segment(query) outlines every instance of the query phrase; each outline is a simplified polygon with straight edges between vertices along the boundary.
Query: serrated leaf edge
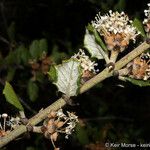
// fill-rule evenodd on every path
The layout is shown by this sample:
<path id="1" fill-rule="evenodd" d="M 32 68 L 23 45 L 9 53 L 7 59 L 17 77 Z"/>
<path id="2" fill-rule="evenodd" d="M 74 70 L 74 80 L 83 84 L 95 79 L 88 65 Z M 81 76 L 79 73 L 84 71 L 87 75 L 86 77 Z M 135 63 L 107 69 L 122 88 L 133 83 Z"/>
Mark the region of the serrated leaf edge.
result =
<path id="1" fill-rule="evenodd" d="M 76 91 L 76 94 L 73 96 L 75 96 L 79 93 L 80 85 L 81 82 L 79 81 L 81 81 L 82 71 L 81 65 L 78 66 L 78 71 L 79 75 L 77 81 L 77 87 L 78 87 Z M 63 63 L 67 63 L 73 61 L 79 62 L 80 65 L 80 61 L 75 58 L 71 58 L 67 60 L 63 60 L 61 64 L 57 65 L 54 66 L 56 70 L 57 73 L 57 67 L 59 67 L 63 65 Z M 57 85 L 58 77 L 58 72 L 57 74 L 57 80 L 54 82 L 52 83 L 55 84 L 57 86 L 56 83 Z M 59 87 L 57 87 L 57 88 L 58 88 Z M 65 94 L 65 93 L 64 92 L 64 94 Z"/>

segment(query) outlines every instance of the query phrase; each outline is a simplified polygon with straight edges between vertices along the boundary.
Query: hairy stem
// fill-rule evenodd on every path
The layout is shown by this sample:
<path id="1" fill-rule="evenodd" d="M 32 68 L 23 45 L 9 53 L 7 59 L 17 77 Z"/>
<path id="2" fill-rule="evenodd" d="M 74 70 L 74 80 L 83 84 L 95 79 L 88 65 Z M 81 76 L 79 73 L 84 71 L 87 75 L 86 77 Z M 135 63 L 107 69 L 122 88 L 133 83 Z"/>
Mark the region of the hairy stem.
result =
<path id="1" fill-rule="evenodd" d="M 45 119 L 50 112 L 50 111 L 55 110 L 53 111 L 57 110 L 65 105 L 66 105 L 66 101 L 63 99 L 61 98 L 43 110 L 39 111 L 39 113 L 34 116 L 30 119 L 28 124 L 32 125 L 32 126 L 36 125 L 42 121 L 44 119 Z M 136 57 L 149 48 L 150 48 L 150 45 L 145 42 L 144 42 L 136 48 L 121 59 L 117 62 L 116 62 L 115 66 L 115 70 L 118 70 L 125 66 L 127 64 Z M 111 76 L 112 76 L 113 71 L 109 72 L 108 68 L 106 68 L 100 73 L 85 83 L 80 89 L 80 94 L 83 93 L 91 88 L 95 85 L 107 78 Z M 21 125 L 19 126 L 7 135 L 1 138 L 0 139 L 0 148 L 4 146 L 8 143 L 16 138 L 27 131 L 26 127 L 27 126 Z"/>

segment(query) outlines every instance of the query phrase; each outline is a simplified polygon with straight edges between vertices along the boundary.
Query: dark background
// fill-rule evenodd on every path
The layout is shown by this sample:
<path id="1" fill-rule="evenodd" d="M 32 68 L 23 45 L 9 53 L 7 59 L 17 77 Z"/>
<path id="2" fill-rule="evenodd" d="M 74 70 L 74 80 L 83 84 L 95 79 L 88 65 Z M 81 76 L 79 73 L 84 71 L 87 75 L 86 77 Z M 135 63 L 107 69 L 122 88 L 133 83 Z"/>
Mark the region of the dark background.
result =
<path id="1" fill-rule="evenodd" d="M 100 11 L 104 13 L 111 9 L 120 11 L 122 10 L 129 14 L 130 18 L 138 17 L 139 19 L 143 20 L 144 15 L 143 10 L 147 8 L 148 1 L 144 0 L 143 1 L 135 0 L 119 0 L 121 1 L 113 0 L 0 0 L 0 48 L 1 60 L 5 60 L 10 50 L 10 45 L 2 39 L 10 41 L 7 30 L 12 21 L 15 25 L 15 44 L 19 45 L 23 44 L 27 46 L 34 40 L 37 39 L 46 38 L 48 42 L 48 54 L 51 58 L 53 48 L 56 47 L 57 51 L 61 53 L 65 53 L 65 57 L 69 57 L 81 47 L 83 47 L 83 41 L 85 30 L 85 26 L 93 20 L 96 13 Z M 65 107 L 66 110 L 75 111 L 83 123 L 71 137 L 67 141 L 62 134 L 56 143 L 62 149 L 79 149 L 102 150 L 106 141 L 112 142 L 139 143 L 149 143 L 150 136 L 150 128 L 149 130 L 150 122 L 150 100 L 149 96 L 150 88 L 146 86 L 142 88 L 132 84 L 119 81 L 115 78 L 111 78 L 106 80 L 102 83 L 74 99 L 79 105 L 73 107 L 69 106 Z M 38 97 L 36 101 L 30 101 L 26 92 L 26 81 L 31 78 L 30 67 L 26 66 L 22 69 L 17 69 L 17 70 L 11 82 L 16 92 L 33 110 L 38 111 L 42 108 L 44 108 L 56 100 L 59 96 L 54 85 L 51 84 L 46 77 L 42 83 L 37 83 L 39 87 Z M 38 150 L 42 149 L 45 150 L 52 149 L 51 141 L 44 138 L 43 135 L 32 134 L 30 135 L 23 135 L 20 139 L 13 141 L 2 150 L 9 149 L 14 150 L 18 149 L 23 150 Z M 6 103 L 5 99 L 1 92 L 0 99 L 0 113 L 6 112 L 9 114 L 14 114 L 17 112 L 10 104 Z M 4 63 L 0 63 L 0 75 L 1 79 L 5 78 L 8 66 Z M 26 109 L 27 116 L 31 117 L 34 113 Z M 1 82 L 0 91 L 2 91 L 4 86 Z"/>

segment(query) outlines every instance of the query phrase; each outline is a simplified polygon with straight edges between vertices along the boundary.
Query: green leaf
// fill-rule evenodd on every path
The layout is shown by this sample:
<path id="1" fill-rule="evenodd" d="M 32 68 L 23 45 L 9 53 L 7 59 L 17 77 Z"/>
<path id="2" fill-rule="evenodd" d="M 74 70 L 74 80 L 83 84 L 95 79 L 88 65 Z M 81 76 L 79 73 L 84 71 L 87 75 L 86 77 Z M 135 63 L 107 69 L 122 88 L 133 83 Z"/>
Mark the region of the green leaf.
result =
<path id="1" fill-rule="evenodd" d="M 69 96 L 68 97 L 77 95 L 79 87 L 79 83 L 78 85 L 81 75 L 80 62 L 76 60 L 72 59 L 67 60 L 69 61 L 65 61 L 60 65 L 54 66 L 56 70 L 57 74 L 57 81 L 53 83 L 57 86 L 57 87 L 59 91 L 65 94 L 67 95 L 65 96 Z"/>
<path id="2" fill-rule="evenodd" d="M 13 80 L 16 70 L 15 68 L 11 67 L 9 67 L 8 70 L 6 80 L 9 81 Z"/>
<path id="3" fill-rule="evenodd" d="M 24 57 L 26 57 L 26 55 L 27 57 L 26 52 L 28 52 L 28 58 L 26 59 L 29 59 L 29 53 L 26 48 L 22 45 L 18 47 L 13 51 L 10 51 L 6 58 L 5 59 L 5 63 L 9 65 L 14 64 L 21 64 L 19 63 L 23 62 Z"/>
<path id="4" fill-rule="evenodd" d="M 23 108 L 19 100 L 19 99 L 16 94 L 12 86 L 11 86 L 9 82 L 6 82 L 3 92 L 3 93 L 5 97 L 7 102 L 8 102 L 20 110 L 23 110 Z"/>
<path id="5" fill-rule="evenodd" d="M 23 62 L 25 65 L 27 63 L 29 59 L 29 55 L 30 55 L 28 50 L 23 46 L 25 45 L 21 45 L 18 47 L 13 51 L 10 51 L 9 55 L 6 57 L 6 60 L 8 64 L 21 64 Z"/>
<path id="6" fill-rule="evenodd" d="M 39 52 L 38 54 L 39 48 L 39 41 L 38 40 L 34 40 L 31 44 L 29 48 L 29 49 L 32 59 L 38 59 L 39 57 Z"/>
<path id="7" fill-rule="evenodd" d="M 41 83 L 43 84 L 43 81 L 45 76 L 42 72 L 38 71 L 36 74 L 36 80 Z"/>
<path id="8" fill-rule="evenodd" d="M 4 60 L 5 64 L 9 65 L 14 64 L 18 61 L 16 58 L 15 51 L 10 51 L 6 58 L 5 57 L 5 62 Z"/>
<path id="9" fill-rule="evenodd" d="M 29 48 L 29 49 L 32 59 L 38 59 L 42 57 L 42 55 L 45 51 L 46 54 L 48 50 L 48 46 L 47 41 L 46 39 L 42 39 L 40 40 L 34 40 L 31 44 Z"/>
<path id="10" fill-rule="evenodd" d="M 24 64 L 26 65 L 28 62 L 30 58 L 30 54 L 28 49 L 23 45 L 21 45 L 17 48 L 19 52 L 19 56 L 21 60 L 20 61 Z"/>
<path id="11" fill-rule="evenodd" d="M 137 85 L 141 87 L 143 87 L 150 86 L 150 81 L 146 81 L 134 79 L 133 78 L 125 77 L 125 80 L 130 82 L 135 85 Z"/>
<path id="12" fill-rule="evenodd" d="M 108 50 L 106 46 L 101 38 L 96 30 L 94 30 L 95 39 L 96 41 L 102 48 L 105 52 L 108 52 Z"/>
<path id="13" fill-rule="evenodd" d="M 144 30 L 143 25 L 139 19 L 135 18 L 133 22 L 133 26 L 137 28 L 136 29 L 140 32 L 143 37 L 146 37 L 145 31 Z"/>
<path id="14" fill-rule="evenodd" d="M 84 47 L 88 50 L 92 57 L 94 57 L 98 59 L 104 59 L 105 55 L 107 55 L 106 52 L 103 51 L 102 47 L 101 47 L 97 44 L 95 40 L 95 36 L 91 34 L 90 33 L 87 29 L 86 32 L 84 39 Z"/>
<path id="15" fill-rule="evenodd" d="M 76 135 L 79 141 L 82 145 L 88 144 L 89 142 L 88 134 L 85 128 L 81 127 L 82 126 L 78 125 L 76 127 Z"/>
<path id="16" fill-rule="evenodd" d="M 49 71 L 48 74 L 50 78 L 53 82 L 57 82 L 57 71 L 55 67 L 56 66 L 51 66 Z"/>
<path id="17" fill-rule="evenodd" d="M 40 40 L 39 41 L 39 47 L 41 55 L 40 53 L 41 56 L 43 52 L 47 53 L 48 51 L 48 47 L 47 40 L 46 39 L 42 39 Z"/>
<path id="18" fill-rule="evenodd" d="M 7 31 L 8 36 L 10 40 L 10 41 L 14 41 L 15 39 L 15 22 L 12 22 L 8 28 Z"/>
<path id="19" fill-rule="evenodd" d="M 89 23 L 87 27 L 86 27 L 89 32 L 93 33 L 94 31 L 94 27 Z"/>
<path id="20" fill-rule="evenodd" d="M 30 80 L 28 83 L 27 89 L 29 97 L 32 102 L 35 102 L 37 100 L 38 96 L 39 88 L 36 83 Z"/>
<path id="21" fill-rule="evenodd" d="M 61 61 L 67 59 L 67 54 L 58 50 L 58 46 L 56 45 L 55 44 L 52 50 L 51 58 L 54 62 L 59 63 L 61 63 Z"/>
<path id="22" fill-rule="evenodd" d="M 24 48 L 22 44 L 21 46 L 20 46 L 14 51 L 15 55 L 16 56 L 14 56 L 17 64 L 20 64 L 22 60 L 22 56 L 24 52 Z"/>
<path id="23" fill-rule="evenodd" d="M 99 34 L 91 24 L 88 24 L 87 29 L 88 30 L 90 34 L 94 34 L 95 38 L 95 41 L 101 46 L 103 50 L 107 52 L 108 50 L 106 46 L 101 38 Z"/>

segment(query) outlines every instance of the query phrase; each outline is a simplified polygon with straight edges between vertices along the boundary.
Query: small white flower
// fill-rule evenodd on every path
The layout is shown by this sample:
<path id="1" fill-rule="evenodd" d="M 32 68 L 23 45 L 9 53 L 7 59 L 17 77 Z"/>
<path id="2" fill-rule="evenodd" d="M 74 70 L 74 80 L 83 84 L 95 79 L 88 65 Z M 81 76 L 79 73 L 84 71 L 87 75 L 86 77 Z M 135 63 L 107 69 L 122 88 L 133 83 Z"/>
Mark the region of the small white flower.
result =
<path id="1" fill-rule="evenodd" d="M 78 122 L 78 116 L 77 116 L 73 113 L 67 112 L 68 114 L 68 116 L 70 120 L 75 120 L 73 121 Z"/>
<path id="2" fill-rule="evenodd" d="M 65 128 L 65 133 L 69 135 L 72 133 L 70 128 L 68 127 Z"/>
<path id="3" fill-rule="evenodd" d="M 17 126 L 21 124 L 20 118 L 18 117 L 12 117 L 6 122 L 7 126 L 11 127 L 13 129 Z"/>
<path id="4" fill-rule="evenodd" d="M 66 123 L 68 124 L 68 125 L 67 129 L 68 128 L 71 130 L 75 128 L 76 124 L 77 123 L 73 121 L 71 122 Z"/>
<path id="5" fill-rule="evenodd" d="M 93 61 L 90 60 L 89 55 L 88 57 L 82 49 L 79 49 L 79 52 L 73 56 L 71 57 L 77 59 L 78 59 L 78 60 L 81 64 L 81 66 L 83 70 L 83 72 L 88 70 L 89 71 L 95 73 L 96 73 L 95 66 L 99 65 Z"/>
<path id="6" fill-rule="evenodd" d="M 147 9 L 149 10 L 144 10 L 145 15 L 146 17 L 143 22 L 143 24 L 147 24 L 150 19 L 150 3 L 147 4 L 149 8 Z"/>
<path id="7" fill-rule="evenodd" d="M 3 118 L 7 118 L 8 116 L 8 114 L 4 113 L 0 116 Z"/>
<path id="8" fill-rule="evenodd" d="M 68 139 L 68 135 L 71 135 L 74 130 L 75 126 L 76 126 L 76 122 L 73 121 L 71 122 L 66 123 L 69 125 L 65 128 L 65 134 L 67 135 L 64 137 Z"/>
<path id="9" fill-rule="evenodd" d="M 148 10 L 144 10 L 145 17 L 146 17 L 143 22 L 143 23 L 145 26 L 145 30 L 148 34 L 150 32 L 150 3 L 146 4 L 148 5 Z M 150 35 L 148 35 L 148 36 L 149 36 Z"/>
<path id="10" fill-rule="evenodd" d="M 61 118 L 65 118 L 66 116 L 63 112 L 63 110 L 61 109 L 59 109 L 56 114 L 57 114 L 57 117 Z"/>

